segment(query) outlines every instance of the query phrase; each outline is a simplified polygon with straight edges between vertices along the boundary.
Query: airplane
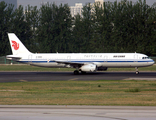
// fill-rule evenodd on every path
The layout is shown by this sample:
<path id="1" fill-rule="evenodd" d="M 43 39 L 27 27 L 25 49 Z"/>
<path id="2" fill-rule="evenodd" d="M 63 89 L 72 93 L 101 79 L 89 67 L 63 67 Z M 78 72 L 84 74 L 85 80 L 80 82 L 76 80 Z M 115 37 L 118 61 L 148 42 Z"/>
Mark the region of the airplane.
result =
<path id="1" fill-rule="evenodd" d="M 76 69 L 74 72 L 75 75 L 79 74 L 79 72 L 84 73 L 88 72 L 105 71 L 109 68 L 135 68 L 136 70 L 135 74 L 139 74 L 138 68 L 141 67 L 145 67 L 153 65 L 155 62 L 146 55 L 134 52 L 136 53 L 32 53 L 28 50 L 14 33 L 8 33 L 8 37 L 9 39 L 12 52 L 12 55 L 7 55 L 6 57 L 7 59 L 34 66 L 44 67 L 55 68 L 64 68 L 62 67 L 70 68 L 74 68 Z"/>

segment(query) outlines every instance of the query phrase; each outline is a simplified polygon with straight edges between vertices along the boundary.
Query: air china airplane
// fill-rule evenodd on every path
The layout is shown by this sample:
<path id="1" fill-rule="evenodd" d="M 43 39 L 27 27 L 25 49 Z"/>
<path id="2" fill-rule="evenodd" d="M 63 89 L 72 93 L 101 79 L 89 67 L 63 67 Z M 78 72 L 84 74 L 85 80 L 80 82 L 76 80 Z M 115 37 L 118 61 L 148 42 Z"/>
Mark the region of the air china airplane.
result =
<path id="1" fill-rule="evenodd" d="M 64 67 L 71 68 L 76 68 L 76 71 L 75 69 L 74 74 L 79 74 L 79 71 L 81 71 L 81 73 L 91 72 L 102 71 L 106 71 L 108 67 L 109 68 L 133 68 L 133 66 L 136 70 L 136 74 L 139 74 L 138 67 L 145 67 L 150 66 L 154 64 L 154 61 L 147 56 L 147 55 L 136 53 L 39 53 L 32 53 L 27 50 L 27 49 L 18 38 L 14 33 L 8 33 L 8 35 L 12 51 L 13 55 L 7 55 L 6 57 L 7 59 L 23 63 L 28 64 L 35 66 L 43 67 L 58 68 Z"/>

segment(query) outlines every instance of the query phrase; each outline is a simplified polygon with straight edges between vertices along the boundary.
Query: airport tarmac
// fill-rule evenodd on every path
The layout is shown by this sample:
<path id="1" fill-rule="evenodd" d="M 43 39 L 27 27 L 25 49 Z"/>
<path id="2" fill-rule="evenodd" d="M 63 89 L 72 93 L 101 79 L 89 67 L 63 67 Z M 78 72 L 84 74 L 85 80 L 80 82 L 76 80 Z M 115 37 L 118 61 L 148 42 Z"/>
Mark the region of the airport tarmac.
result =
<path id="1" fill-rule="evenodd" d="M 56 80 L 62 81 L 66 81 L 83 80 L 87 81 L 88 80 L 156 80 L 156 72 L 140 72 L 140 74 L 138 75 L 135 74 L 135 72 L 101 72 L 91 73 L 75 75 L 74 76 L 73 72 L 0 72 L 0 82 L 18 82 L 35 81 L 58 81 Z"/>
<path id="2" fill-rule="evenodd" d="M 156 120 L 156 107 L 152 107 L 132 106 L 51 106 L 43 105 L 45 106 L 35 105 L 0 105 L 0 120 Z"/>
<path id="3" fill-rule="evenodd" d="M 40 105 L 0 105 L 0 120 L 156 120 L 156 107 L 140 106 L 73 106 L 63 105 L 65 106 Z M 156 72 L 142 72 L 141 71 L 139 75 L 137 75 L 136 76 L 134 72 L 102 72 L 92 73 L 81 75 L 75 75 L 74 76 L 72 72 L 0 72 L 0 82 L 16 82 L 37 81 L 49 81 L 64 80 L 68 81 L 79 80 L 128 80 L 132 79 L 141 80 L 156 80 Z"/>

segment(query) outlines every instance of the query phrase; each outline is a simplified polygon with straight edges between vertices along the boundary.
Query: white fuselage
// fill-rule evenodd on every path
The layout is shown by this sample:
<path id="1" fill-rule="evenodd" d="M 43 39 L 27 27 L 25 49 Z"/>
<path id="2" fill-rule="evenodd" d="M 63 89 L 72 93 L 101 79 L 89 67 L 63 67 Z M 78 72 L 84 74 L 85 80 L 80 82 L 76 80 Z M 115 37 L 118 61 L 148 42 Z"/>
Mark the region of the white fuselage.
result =
<path id="1" fill-rule="evenodd" d="M 34 54 L 29 51 L 23 44 L 19 39 L 14 33 L 8 33 L 9 40 L 11 48 L 13 54 L 11 55 L 6 55 L 7 59 L 16 61 L 36 66 L 45 67 L 54 67 L 52 68 L 61 67 L 76 68 L 76 71 L 75 69 L 74 74 L 79 74 L 79 71 L 83 72 L 82 73 L 86 72 L 90 72 L 103 71 L 107 70 L 107 68 L 112 67 L 116 68 L 125 67 L 125 68 L 134 67 L 136 68 L 136 74 L 139 74 L 138 67 L 144 67 L 149 66 L 154 64 L 154 61 L 147 56 L 147 55 L 136 53 L 56 53 L 50 54 L 52 53 L 46 54 L 47 53 L 39 54 Z"/>
<path id="2" fill-rule="evenodd" d="M 56 62 L 57 60 L 71 63 L 76 63 L 93 64 L 97 66 L 98 67 L 109 67 L 113 68 L 120 67 L 118 68 L 123 67 L 127 68 L 132 67 L 144 67 L 149 66 L 154 64 L 154 61 L 147 56 L 143 54 L 135 53 L 64 53 L 44 54 L 34 54 L 30 53 L 32 54 L 18 55 L 21 56 L 21 59 L 17 61 L 28 64 L 36 66 L 45 67 L 71 67 L 66 64 Z"/>

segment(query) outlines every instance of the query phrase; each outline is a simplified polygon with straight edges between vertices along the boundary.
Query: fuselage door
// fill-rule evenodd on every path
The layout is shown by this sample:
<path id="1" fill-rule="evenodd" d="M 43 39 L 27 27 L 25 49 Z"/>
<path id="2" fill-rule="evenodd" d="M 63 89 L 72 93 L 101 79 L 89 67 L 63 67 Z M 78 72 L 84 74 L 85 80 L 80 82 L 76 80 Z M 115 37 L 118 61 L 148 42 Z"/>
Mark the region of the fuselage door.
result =
<path id="1" fill-rule="evenodd" d="M 28 62 L 31 63 L 32 63 L 32 55 L 29 55 L 28 58 Z"/>
<path id="2" fill-rule="evenodd" d="M 71 61 L 71 56 L 67 56 L 67 61 Z"/>
<path id="3" fill-rule="evenodd" d="M 134 62 L 137 62 L 138 60 L 138 55 L 136 53 L 134 56 Z"/>
<path id="4" fill-rule="evenodd" d="M 108 56 L 104 56 L 104 62 L 107 62 Z"/>

